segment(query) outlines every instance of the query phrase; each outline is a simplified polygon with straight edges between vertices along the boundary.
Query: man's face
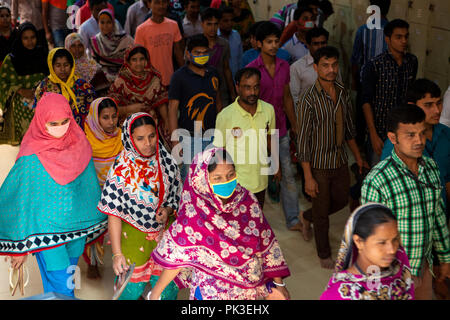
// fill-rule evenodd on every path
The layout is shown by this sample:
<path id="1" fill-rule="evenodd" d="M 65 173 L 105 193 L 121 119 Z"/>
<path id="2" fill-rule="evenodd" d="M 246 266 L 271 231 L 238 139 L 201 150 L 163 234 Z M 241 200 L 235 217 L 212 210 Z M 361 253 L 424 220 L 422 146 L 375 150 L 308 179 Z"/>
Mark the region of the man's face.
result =
<path id="1" fill-rule="evenodd" d="M 425 123 L 431 125 L 435 125 L 439 123 L 439 121 L 443 107 L 443 102 L 441 97 L 431 97 L 430 93 L 426 93 L 425 97 L 421 99 L 416 102 L 416 105 L 420 107 L 425 113 L 426 114 Z"/>
<path id="2" fill-rule="evenodd" d="M 399 123 L 396 133 L 388 132 L 388 137 L 394 146 L 397 153 L 401 156 L 411 159 L 417 159 L 421 157 L 425 147 L 426 139 L 425 133 L 426 133 L 425 121 L 413 124 L 409 124 Z"/>
<path id="3" fill-rule="evenodd" d="M 258 100 L 260 92 L 260 78 L 256 75 L 251 76 L 248 78 L 244 75 L 238 84 L 236 84 L 236 89 L 238 94 L 241 101 L 248 105 L 255 105 Z"/>
<path id="4" fill-rule="evenodd" d="M 407 28 L 395 28 L 392 33 L 391 37 L 385 37 L 386 42 L 390 50 L 390 51 L 398 53 L 405 53 L 407 49 L 408 45 L 409 32 Z"/>
<path id="5" fill-rule="evenodd" d="M 261 52 L 273 57 L 275 57 L 279 48 L 280 44 L 280 38 L 275 35 L 269 35 L 269 36 L 265 38 L 261 43 L 261 41 L 257 41 L 257 45 Z"/>
<path id="6" fill-rule="evenodd" d="M 193 18 L 198 16 L 200 12 L 200 1 L 192 1 L 188 3 L 186 10 L 186 15 Z"/>
<path id="7" fill-rule="evenodd" d="M 321 80 L 329 82 L 333 82 L 336 80 L 339 68 L 339 63 L 337 58 L 333 57 L 327 58 L 329 57 L 322 57 L 319 61 L 317 65 L 315 64 L 313 65 L 316 72 L 317 72 L 318 76 Z"/>
<path id="8" fill-rule="evenodd" d="M 305 31 L 312 28 L 314 26 L 309 26 L 309 28 L 307 23 L 313 22 L 314 24 L 314 18 L 312 13 L 308 12 L 304 12 L 297 21 L 297 30 L 300 31 Z"/>
<path id="9" fill-rule="evenodd" d="M 229 13 L 224 13 L 226 14 L 223 14 L 221 19 L 220 20 L 219 25 L 221 32 L 226 33 L 224 34 L 229 34 L 232 32 L 233 20 L 233 14 Z"/>
<path id="10" fill-rule="evenodd" d="M 323 47 L 327 46 L 327 39 L 325 35 L 323 35 L 321 36 L 312 38 L 311 40 L 311 44 L 309 44 L 307 45 L 311 55 L 312 55 L 319 49 Z"/>
<path id="11" fill-rule="evenodd" d="M 217 18 L 213 17 L 213 18 L 206 20 L 202 22 L 202 26 L 204 33 L 205 36 L 211 38 L 213 38 L 217 36 L 217 33 L 219 25 L 219 21 Z"/>

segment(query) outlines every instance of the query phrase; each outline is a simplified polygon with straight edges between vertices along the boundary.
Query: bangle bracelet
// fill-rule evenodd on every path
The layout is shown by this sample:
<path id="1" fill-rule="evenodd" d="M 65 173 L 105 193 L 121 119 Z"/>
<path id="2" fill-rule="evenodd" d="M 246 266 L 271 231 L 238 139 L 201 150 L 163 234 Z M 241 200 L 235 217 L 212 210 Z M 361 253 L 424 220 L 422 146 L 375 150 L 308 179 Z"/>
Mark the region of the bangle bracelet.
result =
<path id="1" fill-rule="evenodd" d="M 287 285 L 283 282 L 280 284 L 274 281 L 272 281 L 273 283 L 274 284 L 279 287 L 284 287 Z"/>
<path id="2" fill-rule="evenodd" d="M 117 253 L 119 254 L 114 254 L 112 257 L 113 261 L 115 257 L 119 256 L 123 256 L 123 254 L 121 253 Z"/>

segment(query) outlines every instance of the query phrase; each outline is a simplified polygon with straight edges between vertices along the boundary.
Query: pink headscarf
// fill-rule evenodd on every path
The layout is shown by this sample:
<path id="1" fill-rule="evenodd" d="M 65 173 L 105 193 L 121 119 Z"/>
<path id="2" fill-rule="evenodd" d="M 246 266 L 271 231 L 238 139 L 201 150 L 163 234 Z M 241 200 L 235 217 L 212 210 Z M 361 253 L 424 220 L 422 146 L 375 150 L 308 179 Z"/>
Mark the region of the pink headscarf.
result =
<path id="1" fill-rule="evenodd" d="M 21 157 L 36 154 L 45 169 L 56 182 L 61 185 L 67 184 L 73 181 L 84 171 L 92 157 L 92 149 L 84 133 L 75 121 L 68 101 L 63 95 L 54 93 L 45 93 L 38 102 L 35 110 L 35 114 L 23 139 L 16 161 Z M 70 118 L 70 125 L 65 135 L 60 138 L 56 138 L 49 134 L 46 129 L 46 123 L 60 119 Z"/>

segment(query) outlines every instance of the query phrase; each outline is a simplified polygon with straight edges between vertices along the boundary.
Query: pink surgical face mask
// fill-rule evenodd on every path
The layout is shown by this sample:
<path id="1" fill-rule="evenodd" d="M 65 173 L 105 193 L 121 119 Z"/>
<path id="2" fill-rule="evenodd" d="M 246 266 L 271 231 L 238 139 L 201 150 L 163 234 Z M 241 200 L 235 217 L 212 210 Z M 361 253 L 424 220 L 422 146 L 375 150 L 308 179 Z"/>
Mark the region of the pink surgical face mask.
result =
<path id="1" fill-rule="evenodd" d="M 49 134 L 56 138 L 60 138 L 60 137 L 64 136 L 68 129 L 70 124 L 70 120 L 68 123 L 63 125 L 57 126 L 50 126 L 46 125 L 47 130 Z"/>

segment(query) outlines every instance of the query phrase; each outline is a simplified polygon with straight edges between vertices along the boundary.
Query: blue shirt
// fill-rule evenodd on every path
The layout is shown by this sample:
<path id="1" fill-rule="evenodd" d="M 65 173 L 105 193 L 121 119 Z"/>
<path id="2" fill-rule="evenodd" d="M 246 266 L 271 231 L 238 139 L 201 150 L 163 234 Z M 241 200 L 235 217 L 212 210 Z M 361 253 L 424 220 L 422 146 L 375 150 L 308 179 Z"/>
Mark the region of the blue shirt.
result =
<path id="1" fill-rule="evenodd" d="M 227 37 L 221 33 L 219 28 L 218 33 L 218 35 L 228 41 L 230 48 L 230 55 L 229 64 L 232 74 L 233 78 L 233 80 L 236 73 L 240 68 L 243 54 L 243 50 L 241 38 L 239 32 L 236 30 L 232 30 L 232 31 L 229 37 Z"/>
<path id="2" fill-rule="evenodd" d="M 445 204 L 447 205 L 445 186 L 446 183 L 450 182 L 450 128 L 445 125 L 439 123 L 433 126 L 433 130 L 432 141 L 426 139 L 426 145 L 424 150 L 423 155 L 432 158 L 436 162 L 439 168 L 440 174 L 440 178 L 441 184 L 443 188 L 442 192 L 442 196 Z M 393 145 L 389 139 L 387 139 L 384 144 L 383 151 L 382 150 L 381 161 L 391 155 L 393 149 Z"/>
<path id="3" fill-rule="evenodd" d="M 242 68 L 246 67 L 248 64 L 257 59 L 260 53 L 260 51 L 256 49 L 250 49 L 246 51 L 245 51 L 242 58 L 241 67 Z M 277 52 L 276 57 L 277 57 L 286 61 L 289 62 L 291 58 L 289 53 L 285 50 L 280 48 Z"/>

